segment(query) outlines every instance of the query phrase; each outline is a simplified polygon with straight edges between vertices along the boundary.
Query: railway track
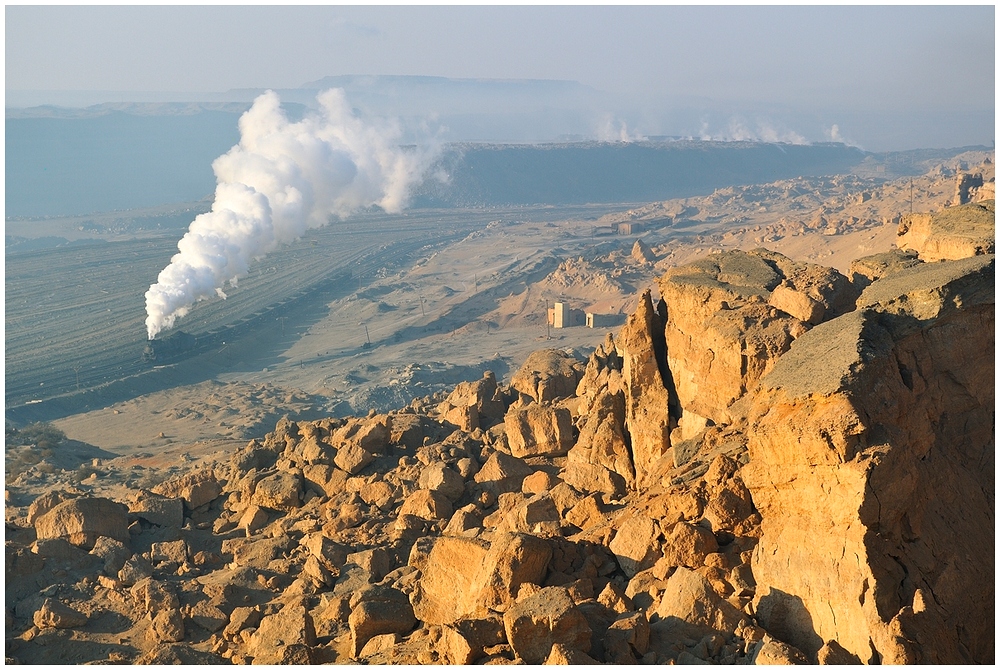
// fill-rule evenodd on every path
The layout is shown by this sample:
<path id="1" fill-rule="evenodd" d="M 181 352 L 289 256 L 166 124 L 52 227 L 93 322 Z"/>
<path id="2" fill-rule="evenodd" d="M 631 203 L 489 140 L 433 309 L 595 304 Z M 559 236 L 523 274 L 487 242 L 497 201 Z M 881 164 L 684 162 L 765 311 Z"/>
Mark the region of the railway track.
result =
<path id="1" fill-rule="evenodd" d="M 140 374 L 152 366 L 140 360 L 146 345 L 144 292 L 175 251 L 175 236 L 78 247 L 65 247 L 11 255 L 6 260 L 6 368 L 5 401 L 7 409 L 93 389 Z M 228 299 L 199 302 L 177 326 L 199 338 L 198 351 L 235 340 L 250 329 L 268 327 L 302 302 L 316 302 L 326 293 L 351 290 L 381 268 L 398 265 L 425 246 L 451 242 L 486 224 L 495 213 L 432 212 L 404 217 L 371 216 L 309 232 L 303 240 L 275 252 L 254 265 L 248 276 L 227 292 Z"/>

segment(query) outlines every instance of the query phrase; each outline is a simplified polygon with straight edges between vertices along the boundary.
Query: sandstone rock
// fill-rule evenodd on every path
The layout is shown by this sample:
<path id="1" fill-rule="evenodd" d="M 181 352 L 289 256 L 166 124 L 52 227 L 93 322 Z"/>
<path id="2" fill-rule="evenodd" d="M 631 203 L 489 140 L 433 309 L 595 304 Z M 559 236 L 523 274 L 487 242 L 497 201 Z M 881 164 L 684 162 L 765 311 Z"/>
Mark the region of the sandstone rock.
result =
<path id="1" fill-rule="evenodd" d="M 777 269 L 776 254 L 733 251 L 713 255 L 694 263 L 669 270 L 660 282 L 660 290 L 667 304 L 669 315 L 666 326 L 666 358 L 683 416 L 690 413 L 719 424 L 731 423 L 730 406 L 746 393 L 788 348 L 794 338 L 806 330 L 802 322 L 766 304 L 771 292 L 781 283 L 783 276 Z"/>
<path id="2" fill-rule="evenodd" d="M 75 628 L 83 626 L 87 623 L 88 617 L 84 614 L 55 599 L 46 598 L 40 609 L 33 614 L 33 624 L 40 629 L 47 628 Z"/>
<path id="3" fill-rule="evenodd" d="M 622 569 L 629 578 L 641 571 L 652 567 L 660 553 L 661 538 L 659 529 L 654 521 L 644 514 L 640 513 L 633 513 L 619 526 L 609 546 Z"/>
<path id="4" fill-rule="evenodd" d="M 463 382 L 458 384 L 443 404 L 442 416 L 444 420 L 453 423 L 463 430 L 470 432 L 478 428 L 486 428 L 503 419 L 506 409 L 502 393 L 497 384 L 493 371 L 486 371 L 481 379 L 474 382 Z"/>
<path id="5" fill-rule="evenodd" d="M 27 524 L 34 526 L 37 519 L 58 505 L 71 499 L 79 497 L 77 494 L 66 491 L 56 490 L 45 492 L 34 500 L 29 507 L 27 515 Z"/>
<path id="6" fill-rule="evenodd" d="M 548 402 L 573 396 L 584 371 L 584 367 L 582 363 L 570 355 L 556 349 L 543 349 L 532 353 L 511 380 L 511 387 L 539 403 Z"/>
<path id="7" fill-rule="evenodd" d="M 764 642 L 754 657 L 754 665 L 778 665 L 809 664 L 809 661 L 803 653 L 794 647 L 775 639 L 771 639 Z"/>
<path id="8" fill-rule="evenodd" d="M 172 528 L 179 528 L 183 525 L 184 513 L 184 501 L 180 498 L 170 498 L 141 491 L 139 496 L 129 503 L 129 514 L 147 521 L 152 524 Z"/>
<path id="9" fill-rule="evenodd" d="M 625 495 L 627 482 L 625 478 L 603 466 L 590 463 L 569 462 L 561 473 L 561 477 L 566 484 L 583 493 L 599 492 L 605 494 L 610 498 L 615 499 L 620 498 Z"/>
<path id="10" fill-rule="evenodd" d="M 415 562 L 412 554 L 410 563 L 421 570 L 422 576 L 413 600 L 416 615 L 422 621 L 434 624 L 450 624 L 462 618 L 481 617 L 490 610 L 503 612 L 514 599 L 523 583 L 538 583 L 543 579 L 553 550 L 544 540 L 529 535 L 497 533 L 489 546 L 478 540 L 453 537 L 442 537 L 435 540 L 425 560 Z"/>
<path id="11" fill-rule="evenodd" d="M 527 662 L 537 664 L 544 662 L 549 655 L 554 644 L 561 644 L 567 648 L 587 652 L 591 646 L 591 629 L 585 617 L 576 607 L 565 588 L 558 587 L 546 587 L 529 597 L 519 601 L 507 610 L 503 618 L 507 639 L 517 654 Z"/>
<path id="12" fill-rule="evenodd" d="M 464 480 L 459 474 L 442 462 L 435 462 L 424 468 L 417 483 L 421 489 L 438 492 L 453 502 L 457 501 L 464 493 Z"/>
<path id="13" fill-rule="evenodd" d="M 152 488 L 152 492 L 169 498 L 179 498 L 183 499 L 185 507 L 188 512 L 214 500 L 222 493 L 222 487 L 211 470 L 200 470 L 165 481 Z"/>
<path id="14" fill-rule="evenodd" d="M 442 627 L 441 631 L 442 635 L 441 641 L 445 657 L 450 664 L 467 665 L 474 663 L 486 655 L 486 648 L 502 644 L 506 640 L 502 618 L 493 616 L 481 619 L 463 619 Z"/>
<path id="15" fill-rule="evenodd" d="M 647 244 L 640 239 L 637 239 L 632 248 L 631 255 L 634 260 L 641 263 L 656 263 L 657 257 L 652 251 Z"/>
<path id="16" fill-rule="evenodd" d="M 644 613 L 637 612 L 624 614 L 611 624 L 604 636 L 603 643 L 605 660 L 610 663 L 621 664 L 632 664 L 643 657 L 648 649 L 650 632 L 649 624 Z"/>
<path id="17" fill-rule="evenodd" d="M 410 515 L 429 520 L 442 519 L 449 519 L 453 513 L 453 508 L 448 498 L 440 492 L 420 489 L 409 495 L 403 502 L 399 509 L 399 515 Z"/>
<path id="18" fill-rule="evenodd" d="M 374 454 L 356 443 L 350 442 L 340 447 L 334 460 L 337 467 L 349 474 L 357 474 L 374 460 Z"/>
<path id="19" fill-rule="evenodd" d="M 707 555 L 719 550 L 717 541 L 712 531 L 700 526 L 681 522 L 674 525 L 664 545 L 664 558 L 670 565 L 687 567 L 695 569 L 702 566 Z"/>
<path id="20" fill-rule="evenodd" d="M 834 640 L 829 640 L 820 649 L 817 655 L 817 660 L 820 665 L 860 665 L 861 661 L 858 657 L 848 652 Z"/>
<path id="21" fill-rule="evenodd" d="M 765 379 L 751 409 L 750 463 L 740 472 L 762 517 L 762 536 L 753 563 L 756 614 L 763 626 L 812 657 L 826 640 L 833 640 L 863 661 L 953 663 L 993 662 L 993 624 L 979 614 L 993 607 L 993 568 L 974 558 L 992 553 L 992 536 L 981 531 L 993 525 L 993 461 L 995 408 L 993 359 L 980 354 L 994 349 L 994 261 L 990 255 L 957 261 L 918 265 L 873 282 L 858 299 L 858 311 L 823 324 L 802 336 Z M 925 584 L 934 598 L 919 597 Z M 816 531 L 825 528 L 841 529 L 834 533 Z"/>
<path id="22" fill-rule="evenodd" d="M 505 492 L 521 491 L 523 479 L 532 474 L 533 470 L 519 458 L 500 452 L 493 452 L 474 477 L 474 481 L 497 494 Z"/>
<path id="23" fill-rule="evenodd" d="M 557 456 L 566 454 L 572 445 L 573 440 L 572 419 L 568 409 L 532 403 L 523 409 L 511 408 L 507 413 L 504 420 L 508 442 L 512 455 L 519 458 L 538 456 Z"/>
<path id="24" fill-rule="evenodd" d="M 106 536 L 99 536 L 95 542 L 93 547 L 89 553 L 101 559 L 104 563 L 103 571 L 110 576 L 116 576 L 123 567 L 128 559 L 132 556 L 132 552 L 124 543 Z"/>
<path id="25" fill-rule="evenodd" d="M 593 464 L 604 467 L 622 477 L 626 485 L 630 487 L 634 484 L 635 472 L 629 447 L 625 435 L 625 395 L 623 391 L 613 393 L 605 389 L 597 393 L 586 409 L 585 419 L 577 441 L 568 454 L 569 462 Z"/>
<path id="26" fill-rule="evenodd" d="M 344 491 L 348 477 L 347 473 L 331 465 L 307 465 L 302 468 L 304 485 L 307 489 L 312 490 L 321 495 L 332 497 Z"/>
<path id="27" fill-rule="evenodd" d="M 899 271 L 917 265 L 921 263 L 915 251 L 898 249 L 893 249 L 889 251 L 853 260 L 850 266 L 850 272 L 852 281 L 859 289 L 863 289 L 875 281 Z"/>
<path id="28" fill-rule="evenodd" d="M 397 633 L 401 634 L 408 633 L 417 622 L 406 594 L 390 587 L 376 586 L 358 593 L 351 600 L 351 613 L 349 617 L 349 624 L 352 642 L 352 654 L 357 657 L 368 641 L 377 635 Z"/>
<path id="29" fill-rule="evenodd" d="M 637 483 L 641 484 L 656 462 L 668 452 L 670 425 L 668 406 L 670 401 L 667 385 L 671 383 L 667 365 L 664 332 L 665 315 L 653 309 L 650 290 L 646 290 L 641 296 L 636 309 L 622 328 L 616 343 L 623 362 L 622 377 L 625 393 L 625 426 L 630 438 Z"/>
<path id="30" fill-rule="evenodd" d="M 104 498 L 87 498 L 70 499 L 60 503 L 35 519 L 35 531 L 39 539 L 62 538 L 77 546 L 92 548 L 98 537 L 106 536 L 126 544 L 130 541 L 126 509 L 123 505 Z"/>
<path id="31" fill-rule="evenodd" d="M 957 260 L 979 255 L 995 253 L 995 209 L 993 200 L 980 203 L 971 203 L 945 209 L 935 213 L 917 213 L 905 215 L 897 231 L 897 246 L 902 249 L 911 249 L 917 252 L 922 261 Z"/>
<path id="32" fill-rule="evenodd" d="M 549 654 L 544 661 L 543 665 L 585 665 L 600 664 L 600 662 L 584 652 L 578 649 L 568 647 L 560 643 L 553 644 Z"/>
<path id="33" fill-rule="evenodd" d="M 297 472 L 285 471 L 279 471 L 258 480 L 254 489 L 249 503 L 274 510 L 292 510 L 302 505 L 301 501 L 303 494 L 301 478 Z"/>
<path id="34" fill-rule="evenodd" d="M 662 619 L 669 617 L 675 617 L 693 625 L 705 627 L 732 635 L 740 623 L 745 619 L 744 615 L 731 604 L 720 597 L 705 578 L 693 571 L 683 567 L 678 567 L 667 581 L 665 589 L 652 611 Z"/>
<path id="35" fill-rule="evenodd" d="M 529 494 L 542 493 L 548 491 L 558 484 L 560 480 L 555 476 L 547 472 L 540 470 L 523 479 L 521 493 Z"/>
<path id="36" fill-rule="evenodd" d="M 265 664 L 269 665 L 311 663 L 311 647 L 316 644 L 315 628 L 312 618 L 305 606 L 301 602 L 293 601 L 287 604 L 279 611 L 271 615 L 262 617 L 258 627 L 251 637 L 246 649 L 249 656 L 253 657 L 254 664 Z"/>

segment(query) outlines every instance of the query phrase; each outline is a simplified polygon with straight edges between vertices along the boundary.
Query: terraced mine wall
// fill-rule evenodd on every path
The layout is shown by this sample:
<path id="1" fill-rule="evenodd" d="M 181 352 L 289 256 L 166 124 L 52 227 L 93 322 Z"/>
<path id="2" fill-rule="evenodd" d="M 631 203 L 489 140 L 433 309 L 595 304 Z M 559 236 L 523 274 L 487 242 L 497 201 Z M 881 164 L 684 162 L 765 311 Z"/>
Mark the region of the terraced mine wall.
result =
<path id="1" fill-rule="evenodd" d="M 648 201 L 707 194 L 717 188 L 810 175 L 845 173 L 865 159 L 865 152 L 842 144 L 795 145 L 751 142 L 651 141 L 628 143 L 581 143 L 524 145 L 454 144 L 447 148 L 430 175 L 416 191 L 415 206 L 490 206 L 544 203 L 563 204 Z M 442 171 L 450 177 L 445 184 L 438 178 Z"/>

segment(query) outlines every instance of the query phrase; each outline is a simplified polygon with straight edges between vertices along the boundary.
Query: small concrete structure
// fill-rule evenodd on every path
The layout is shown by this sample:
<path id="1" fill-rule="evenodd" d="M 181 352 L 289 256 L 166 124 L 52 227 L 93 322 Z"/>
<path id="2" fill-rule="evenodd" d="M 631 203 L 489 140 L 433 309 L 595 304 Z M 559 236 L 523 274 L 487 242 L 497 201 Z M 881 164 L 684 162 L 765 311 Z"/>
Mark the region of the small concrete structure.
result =
<path id="1" fill-rule="evenodd" d="M 618 228 L 617 231 L 619 235 L 634 235 L 642 233 L 646 231 L 646 226 L 645 222 L 623 222 L 618 224 Z"/>
<path id="2" fill-rule="evenodd" d="M 625 320 L 625 315 L 614 313 L 610 314 L 606 314 L 587 312 L 585 317 L 586 319 L 586 326 L 590 328 L 595 328 L 610 327 L 622 324 Z"/>
<path id="3" fill-rule="evenodd" d="M 566 303 L 560 302 L 555 302 L 554 307 L 547 310 L 548 322 L 553 328 L 563 328 L 575 326 L 582 326 L 585 322 L 584 312 L 582 310 L 570 308 Z"/>

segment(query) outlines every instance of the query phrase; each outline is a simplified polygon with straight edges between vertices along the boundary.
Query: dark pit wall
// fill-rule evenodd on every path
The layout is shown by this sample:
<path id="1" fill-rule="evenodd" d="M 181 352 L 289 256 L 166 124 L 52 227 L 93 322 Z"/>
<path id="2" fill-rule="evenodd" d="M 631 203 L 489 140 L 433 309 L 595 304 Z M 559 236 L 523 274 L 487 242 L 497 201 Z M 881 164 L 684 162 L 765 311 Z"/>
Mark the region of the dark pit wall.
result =
<path id="1" fill-rule="evenodd" d="M 141 115 L 113 111 L 103 115 L 83 118 L 6 118 L 6 217 L 63 216 L 195 201 L 212 194 L 216 185 L 211 163 L 239 141 L 238 112 L 202 111 L 193 114 Z"/>
<path id="2" fill-rule="evenodd" d="M 768 182 L 791 177 L 846 173 L 865 159 L 864 151 L 841 144 L 798 145 L 740 142 L 669 141 L 658 142 L 516 145 L 450 144 L 429 176 L 415 191 L 414 206 L 479 206 L 643 202 L 706 195 L 721 187 Z M 443 171 L 449 178 L 443 181 L 438 177 Z"/>

